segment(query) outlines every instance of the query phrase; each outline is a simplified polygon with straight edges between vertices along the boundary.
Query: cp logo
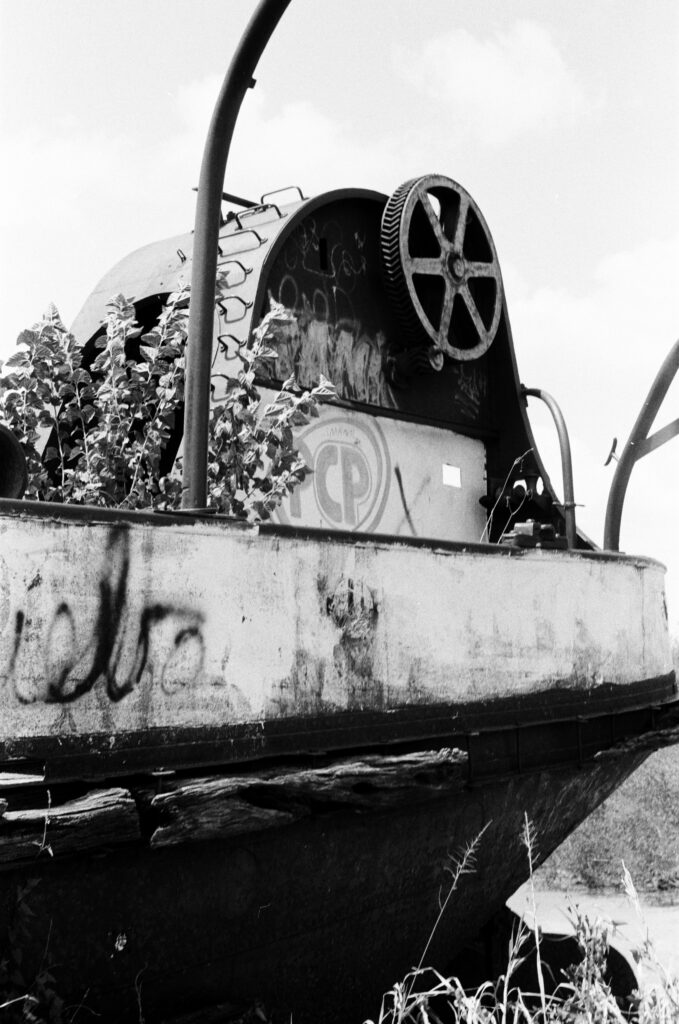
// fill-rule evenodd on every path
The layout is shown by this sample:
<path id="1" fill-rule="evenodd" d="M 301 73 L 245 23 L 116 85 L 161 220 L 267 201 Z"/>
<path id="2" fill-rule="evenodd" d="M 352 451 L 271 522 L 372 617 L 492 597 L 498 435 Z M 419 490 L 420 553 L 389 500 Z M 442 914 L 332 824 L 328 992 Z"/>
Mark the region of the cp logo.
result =
<path id="1" fill-rule="evenodd" d="M 322 412 L 321 419 L 304 429 L 296 439 L 299 452 L 313 471 L 293 494 L 285 507 L 280 509 L 277 518 L 292 525 L 327 526 L 335 529 L 370 532 L 376 529 L 383 514 L 387 499 L 390 479 L 389 453 L 381 430 L 375 421 L 335 417 L 325 419 Z"/>

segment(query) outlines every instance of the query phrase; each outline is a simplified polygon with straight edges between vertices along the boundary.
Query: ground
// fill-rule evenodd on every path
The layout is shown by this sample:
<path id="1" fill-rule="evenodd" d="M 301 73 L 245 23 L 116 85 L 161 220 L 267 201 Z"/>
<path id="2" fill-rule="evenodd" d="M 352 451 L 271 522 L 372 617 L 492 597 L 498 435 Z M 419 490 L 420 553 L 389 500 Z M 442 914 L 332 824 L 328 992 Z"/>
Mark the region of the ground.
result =
<path id="1" fill-rule="evenodd" d="M 621 858 L 630 871 L 639 892 L 674 894 L 679 901 L 679 745 L 656 752 L 607 800 L 584 822 L 570 836 L 539 870 L 536 881 L 540 887 L 555 889 L 572 889 L 582 887 L 596 890 L 620 887 Z"/>

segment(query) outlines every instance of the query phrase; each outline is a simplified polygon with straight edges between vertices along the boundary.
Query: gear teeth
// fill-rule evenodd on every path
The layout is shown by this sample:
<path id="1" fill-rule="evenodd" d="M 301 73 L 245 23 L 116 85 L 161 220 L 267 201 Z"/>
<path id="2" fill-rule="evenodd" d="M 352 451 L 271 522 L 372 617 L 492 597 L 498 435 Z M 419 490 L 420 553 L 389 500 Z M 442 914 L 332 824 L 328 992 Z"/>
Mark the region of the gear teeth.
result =
<path id="1" fill-rule="evenodd" d="M 407 342 L 418 345 L 429 340 L 412 304 L 405 275 L 403 271 L 400 255 L 400 242 L 403 210 L 412 188 L 420 179 L 416 178 L 405 182 L 395 191 L 388 201 L 383 212 L 381 228 L 381 244 L 382 258 L 387 294 Z"/>

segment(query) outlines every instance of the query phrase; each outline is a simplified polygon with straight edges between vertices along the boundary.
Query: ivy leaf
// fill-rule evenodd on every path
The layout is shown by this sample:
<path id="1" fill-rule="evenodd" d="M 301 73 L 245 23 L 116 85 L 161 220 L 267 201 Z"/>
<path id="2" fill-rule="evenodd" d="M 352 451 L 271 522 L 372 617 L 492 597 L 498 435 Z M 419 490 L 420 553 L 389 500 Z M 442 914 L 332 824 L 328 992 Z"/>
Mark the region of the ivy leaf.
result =
<path id="1" fill-rule="evenodd" d="M 169 475 L 159 477 L 162 455 L 172 437 L 174 424 L 182 420 L 189 289 L 183 285 L 169 300 L 157 323 L 146 333 L 136 321 L 133 300 L 118 294 L 108 302 L 102 330 L 94 342 L 96 354 L 89 371 L 82 366 L 82 349 L 66 329 L 52 306 L 41 322 L 19 336 L 20 349 L 5 363 L 5 376 L 0 379 L 0 410 L 25 447 L 30 470 L 26 497 L 129 507 L 176 508 L 181 498 L 180 459 Z M 281 391 L 263 410 L 255 380 L 256 367 L 278 356 L 271 343 L 285 324 L 295 323 L 293 315 L 276 303 L 241 345 L 237 359 L 238 371 L 218 382 L 220 401 L 211 407 L 208 461 L 208 505 L 228 514 L 253 519 L 267 518 L 280 499 L 303 478 L 303 461 L 294 447 L 292 424 L 301 425 L 317 414 L 316 404 L 335 391 L 324 378 L 312 392 L 303 392 L 292 376 Z M 44 460 L 59 467 L 53 480 L 38 453 L 44 431 L 56 431 L 59 443 L 47 445 Z M 141 337 L 139 363 L 126 355 L 126 342 Z M 225 278 L 217 278 L 216 304 L 224 297 Z"/>
<path id="2" fill-rule="evenodd" d="M 5 365 L 11 367 L 30 367 L 31 363 L 29 355 L 25 352 L 21 351 L 12 355 L 5 361 Z M 22 332 L 25 334 L 29 332 Z"/>
<path id="3" fill-rule="evenodd" d="M 156 348 L 146 345 L 140 345 L 140 353 L 146 362 L 150 363 L 154 362 L 158 354 L 158 350 Z"/>
<path id="4" fill-rule="evenodd" d="M 26 329 L 21 331 L 16 340 L 16 345 L 25 345 L 30 349 L 34 346 L 40 334 L 34 330 Z"/>
<path id="5" fill-rule="evenodd" d="M 324 398 L 333 398 L 337 397 L 336 389 L 333 383 L 321 373 L 319 377 L 319 384 L 311 390 L 314 397 L 321 399 Z"/>

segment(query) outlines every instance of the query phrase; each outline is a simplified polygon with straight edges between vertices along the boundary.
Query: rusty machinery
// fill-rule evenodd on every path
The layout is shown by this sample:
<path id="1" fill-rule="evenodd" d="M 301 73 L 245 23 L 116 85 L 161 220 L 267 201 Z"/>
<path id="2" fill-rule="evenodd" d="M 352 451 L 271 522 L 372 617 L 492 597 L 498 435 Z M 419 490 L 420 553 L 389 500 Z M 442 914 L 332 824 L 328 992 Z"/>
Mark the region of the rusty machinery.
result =
<path id="1" fill-rule="evenodd" d="M 184 509 L 198 511 L 206 505 L 207 420 L 210 394 L 219 394 L 219 379 L 233 371 L 233 352 L 275 299 L 296 313 L 296 327 L 280 333 L 277 369 L 264 386 L 280 383 L 293 373 L 307 387 L 321 371 L 337 386 L 340 407 L 330 421 L 336 431 L 343 416 L 354 436 L 330 452 L 317 427 L 300 440 L 301 449 L 312 461 L 324 443 L 322 467 L 336 478 L 332 487 L 317 475 L 316 501 L 300 512 L 298 497 L 283 515 L 312 525 L 436 536 L 457 540 L 508 540 L 521 545 L 592 546 L 576 529 L 570 449 L 564 420 L 553 398 L 540 389 L 525 389 L 519 382 L 498 256 L 488 225 L 469 191 L 449 177 L 432 173 L 405 181 L 390 197 L 363 189 L 344 189 L 307 199 L 296 187 L 262 196 L 259 202 L 222 192 L 227 156 L 238 112 L 259 57 L 290 0 L 261 0 L 236 52 L 217 101 L 201 167 L 195 232 L 149 246 L 122 261 L 98 286 L 76 321 L 74 331 L 85 343 L 97 333 L 106 299 L 114 290 L 136 295 L 139 320 L 146 327 L 159 315 L 162 298 L 189 276 L 192 284 L 184 429 Z M 525 408 L 528 396 L 545 400 L 555 421 L 561 447 L 564 499 L 560 502 L 537 453 Z M 16 445 L 0 437 L 7 480 L 0 485 L 3 496 L 20 496 L 26 474 Z M 606 545 L 617 546 L 622 488 L 619 471 L 607 520 Z M 442 473 L 450 488 L 442 494 L 439 519 L 423 506 L 422 494 Z M 216 269 L 227 275 L 229 291 L 215 332 L 213 300 Z M 676 372 L 677 355 L 674 349 L 662 379 Z M 221 216 L 224 198 L 242 209 Z"/>

